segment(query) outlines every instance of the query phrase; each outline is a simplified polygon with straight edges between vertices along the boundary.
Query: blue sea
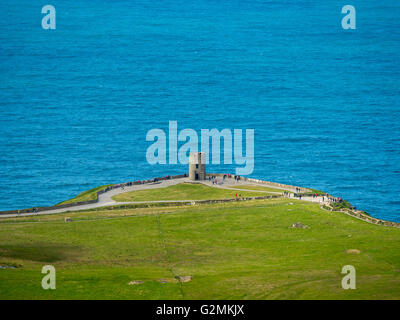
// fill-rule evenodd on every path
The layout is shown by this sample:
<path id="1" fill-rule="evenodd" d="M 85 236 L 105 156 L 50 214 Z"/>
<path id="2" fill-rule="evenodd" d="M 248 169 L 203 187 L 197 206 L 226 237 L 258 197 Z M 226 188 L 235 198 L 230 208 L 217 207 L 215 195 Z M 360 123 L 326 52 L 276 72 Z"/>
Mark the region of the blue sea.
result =
<path id="1" fill-rule="evenodd" d="M 154 128 L 168 129 L 168 121 L 178 121 L 178 129 L 191 128 L 200 133 L 200 129 L 255 129 L 255 165 L 252 177 L 319 189 L 343 198 L 375 217 L 400 222 L 400 1 L 353 0 L 351 4 L 356 8 L 356 30 L 344 30 L 341 25 L 343 6 L 350 3 L 334 0 L 317 1 L 305 0 L 279 1 L 185 0 L 147 1 L 83 0 L 71 1 L 1 0 L 0 9 L 0 210 L 51 205 L 72 197 L 83 191 L 100 185 L 183 173 L 188 169 L 183 165 L 150 165 L 146 159 L 146 151 L 150 144 L 146 139 L 147 132 Z M 51 4 L 56 8 L 56 30 L 42 30 L 42 5 Z M 209 172 L 234 172 L 235 165 L 208 165 Z"/>

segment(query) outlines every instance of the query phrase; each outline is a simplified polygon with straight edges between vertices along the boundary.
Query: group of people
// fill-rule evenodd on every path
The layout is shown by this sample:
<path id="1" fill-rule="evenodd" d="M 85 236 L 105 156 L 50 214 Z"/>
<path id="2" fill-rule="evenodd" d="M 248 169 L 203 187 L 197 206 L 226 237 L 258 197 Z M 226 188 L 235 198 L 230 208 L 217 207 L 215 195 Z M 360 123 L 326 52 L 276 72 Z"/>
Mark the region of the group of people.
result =
<path id="1" fill-rule="evenodd" d="M 228 173 L 229 174 L 224 174 L 223 179 L 225 180 L 227 178 L 232 178 L 232 175 Z M 238 175 L 234 175 L 233 178 L 237 181 L 241 180 L 240 179 L 240 176 Z"/>
<path id="2" fill-rule="evenodd" d="M 39 211 L 38 208 L 34 207 L 31 209 L 32 214 L 33 213 L 37 213 Z M 19 209 L 17 214 L 20 215 L 22 214 L 22 211 L 21 213 Z M 28 212 L 30 211 L 25 211 Z"/>
<path id="3" fill-rule="evenodd" d="M 313 193 L 312 196 L 313 199 L 320 197 L 322 198 L 322 202 L 328 201 L 331 202 L 335 202 L 340 203 L 344 201 L 342 198 L 338 197 L 334 197 L 328 194 L 321 195 L 317 193 Z M 302 194 L 300 193 L 294 193 L 294 197 L 298 197 L 301 201 L 302 198 Z M 290 197 L 290 193 L 288 192 L 284 192 L 284 195 Z M 297 191 L 297 188 L 296 189 Z"/>
<path id="4" fill-rule="evenodd" d="M 233 177 L 237 182 L 242 178 L 238 175 L 235 175 L 233 176 L 230 174 L 224 174 L 223 176 L 223 180 L 224 182 L 226 178 L 231 178 Z M 216 175 L 210 175 L 212 176 L 208 176 L 208 181 L 212 182 L 214 184 L 218 184 L 217 177 Z"/>
<path id="5" fill-rule="evenodd" d="M 335 202 L 340 203 L 344 201 L 343 199 L 339 197 L 335 197 L 328 194 L 324 194 L 326 195 L 322 195 L 322 201 L 325 202 L 325 199 L 330 202 Z M 318 198 L 316 197 L 321 196 L 317 194 L 319 193 L 315 193 L 314 195 L 313 193 L 313 198 Z"/>
<path id="6" fill-rule="evenodd" d="M 343 199 L 338 197 L 334 197 L 331 196 L 327 198 L 332 202 L 336 202 L 339 203 L 343 202 Z"/>
<path id="7" fill-rule="evenodd" d="M 213 186 L 214 184 L 218 184 L 218 183 L 217 179 L 215 175 L 211 176 L 210 177 L 209 175 L 208 180 L 212 182 Z"/>

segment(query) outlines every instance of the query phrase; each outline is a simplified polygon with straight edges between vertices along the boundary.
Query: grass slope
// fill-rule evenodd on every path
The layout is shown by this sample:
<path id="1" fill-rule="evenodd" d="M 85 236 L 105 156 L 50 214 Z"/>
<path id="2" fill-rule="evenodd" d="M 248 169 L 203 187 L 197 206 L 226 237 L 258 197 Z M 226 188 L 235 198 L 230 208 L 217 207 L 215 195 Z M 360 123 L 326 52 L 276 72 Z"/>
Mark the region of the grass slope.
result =
<path id="1" fill-rule="evenodd" d="M 372 225 L 337 212 L 328 212 L 321 209 L 315 204 L 288 199 L 266 200 L 183 207 L 88 211 L 29 218 L 0 220 L 0 265 L 17 265 L 17 269 L 0 269 L 0 299 L 258 299 L 400 299 L 400 229 Z M 53 264 L 57 272 L 57 290 L 43 290 L 40 285 L 42 277 L 41 269 L 44 264 Z M 342 267 L 349 264 L 355 266 L 357 273 L 357 290 L 345 290 L 341 289 Z M 192 276 L 192 282 L 174 283 L 174 276 Z M 307 230 L 290 228 L 291 224 L 299 221 L 308 226 Z M 346 249 L 359 249 L 361 254 L 347 254 Z M 142 280 L 144 284 L 128 285 L 132 280 Z M 62 222 L 65 216 L 73 217 L 71 223 Z M 161 283 L 158 279 L 165 279 L 167 283 Z"/>
<path id="2" fill-rule="evenodd" d="M 80 202 L 84 201 L 93 200 L 97 199 L 97 192 L 104 189 L 109 186 L 112 186 L 112 184 L 108 184 L 110 185 L 105 185 L 94 188 L 83 192 L 74 198 L 67 200 L 57 204 L 57 205 L 61 205 L 66 204 Z"/>
<path id="3" fill-rule="evenodd" d="M 264 196 L 269 195 L 268 193 L 245 191 L 241 191 L 222 189 L 208 186 L 201 184 L 182 183 L 164 188 L 133 191 L 115 195 L 112 199 L 119 202 L 140 201 L 172 200 L 195 200 L 216 199 L 235 198 L 235 193 L 239 193 L 244 197 Z"/>

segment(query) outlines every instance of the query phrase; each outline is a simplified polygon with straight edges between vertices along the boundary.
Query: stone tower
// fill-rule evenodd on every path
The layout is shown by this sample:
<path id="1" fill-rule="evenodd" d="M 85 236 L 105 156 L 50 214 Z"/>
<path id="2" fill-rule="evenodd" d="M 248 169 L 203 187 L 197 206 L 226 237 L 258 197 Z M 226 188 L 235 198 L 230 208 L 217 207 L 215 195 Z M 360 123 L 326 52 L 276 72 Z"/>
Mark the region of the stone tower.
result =
<path id="1" fill-rule="evenodd" d="M 189 155 L 189 179 L 192 180 L 205 180 L 206 178 L 205 163 L 206 161 L 204 152 L 191 152 Z"/>

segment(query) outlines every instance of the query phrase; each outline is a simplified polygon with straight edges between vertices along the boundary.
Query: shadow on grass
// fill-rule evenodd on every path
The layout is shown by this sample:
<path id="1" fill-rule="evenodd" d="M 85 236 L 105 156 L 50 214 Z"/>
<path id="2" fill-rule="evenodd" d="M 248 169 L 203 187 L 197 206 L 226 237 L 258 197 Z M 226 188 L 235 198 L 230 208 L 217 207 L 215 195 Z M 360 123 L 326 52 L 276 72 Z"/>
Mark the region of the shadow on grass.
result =
<path id="1" fill-rule="evenodd" d="M 29 246 L 1 245 L 0 245 L 0 257 L 4 257 L 24 260 L 28 260 L 42 262 L 55 262 L 63 260 L 69 257 L 78 251 L 78 248 L 65 246 L 47 246 L 43 245 Z"/>

